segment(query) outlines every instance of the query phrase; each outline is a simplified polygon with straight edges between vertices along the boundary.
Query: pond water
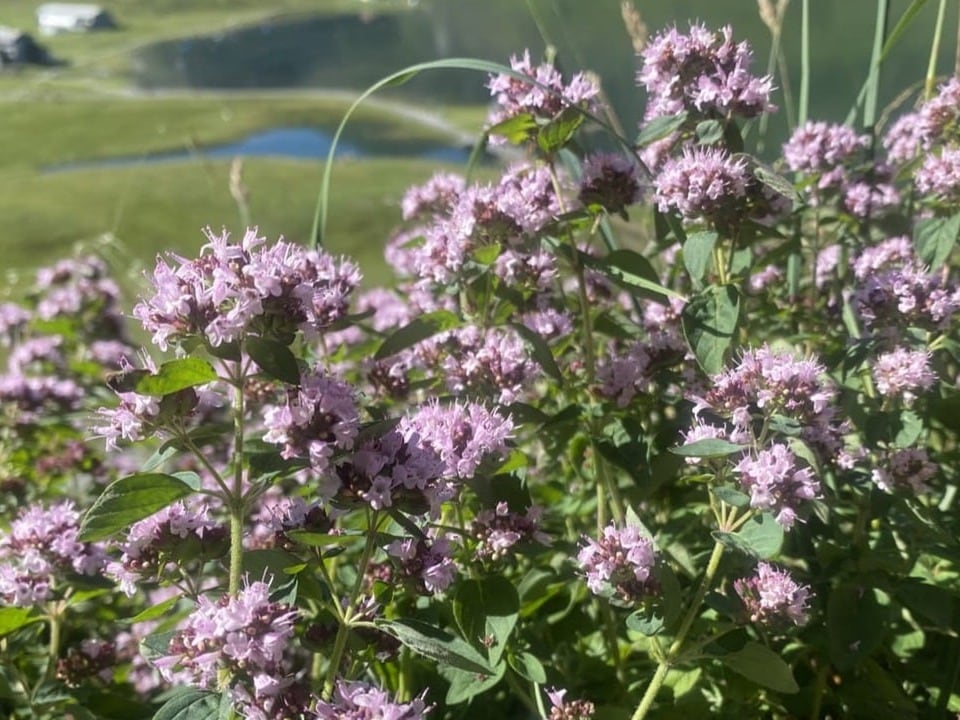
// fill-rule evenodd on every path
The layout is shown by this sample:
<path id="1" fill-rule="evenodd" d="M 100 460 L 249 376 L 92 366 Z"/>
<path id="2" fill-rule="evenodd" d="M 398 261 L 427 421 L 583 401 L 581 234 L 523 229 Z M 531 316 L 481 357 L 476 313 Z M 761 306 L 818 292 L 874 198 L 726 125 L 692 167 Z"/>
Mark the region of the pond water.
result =
<path id="1" fill-rule="evenodd" d="M 604 90 L 628 135 L 643 114 L 643 98 L 635 85 L 636 59 L 621 16 L 620 0 L 423 0 L 413 10 L 371 1 L 357 4 L 356 14 L 286 17 L 228 32 L 162 42 L 142 48 L 135 57 L 134 80 L 141 88 L 232 88 L 301 87 L 363 89 L 392 72 L 414 63 L 447 57 L 477 57 L 502 62 L 527 47 L 538 58 L 548 42 L 557 50 L 558 65 L 565 70 L 589 69 L 602 77 Z M 811 118 L 843 120 L 868 70 L 875 3 L 858 0 L 851 2 L 811 2 L 814 44 L 812 61 Z M 737 39 L 749 39 L 755 50 L 755 71 L 765 72 L 771 42 L 751 0 L 659 0 L 655 2 L 634 2 L 651 32 L 675 23 L 684 28 L 688 19 L 699 19 L 711 26 L 732 25 Z M 923 77 L 935 13 L 929 6 L 912 25 L 885 65 L 882 99 L 886 102 Z M 425 73 L 392 92 L 419 103 L 448 104 L 483 103 L 489 100 L 483 76 L 467 71 L 444 70 Z M 794 93 L 799 81 L 799 40 L 800 2 L 789 5 L 783 43 Z M 783 112 L 771 124 L 772 139 L 783 139 L 789 128 Z M 941 66 L 946 72 L 953 66 L 952 43 L 943 42 Z M 908 0 L 891 0 L 894 19 L 908 7 Z M 951 3 L 949 23 L 955 22 L 957 9 Z M 777 104 L 789 105 L 781 92 Z"/>
<path id="2" fill-rule="evenodd" d="M 193 160 L 226 159 L 237 157 L 286 157 L 291 158 L 325 160 L 331 148 L 333 134 L 310 127 L 275 127 L 256 132 L 235 142 L 191 149 L 136 156 L 118 157 L 89 161 L 81 161 L 42 168 L 44 172 L 55 172 L 102 167 L 118 167 L 167 162 L 179 162 Z M 336 157 L 362 157 L 392 155 L 414 156 L 439 162 L 466 163 L 473 148 L 439 144 L 418 143 L 415 153 L 407 146 L 396 146 L 391 149 L 391 145 L 379 144 L 374 147 L 355 142 L 341 141 L 337 148 Z"/>

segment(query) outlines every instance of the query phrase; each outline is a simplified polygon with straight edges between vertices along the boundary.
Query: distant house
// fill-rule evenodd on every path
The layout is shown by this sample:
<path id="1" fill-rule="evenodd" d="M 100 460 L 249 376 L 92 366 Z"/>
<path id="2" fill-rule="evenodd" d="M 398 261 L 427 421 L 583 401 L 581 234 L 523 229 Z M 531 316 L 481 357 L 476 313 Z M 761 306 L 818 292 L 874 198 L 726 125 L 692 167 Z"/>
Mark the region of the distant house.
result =
<path id="1" fill-rule="evenodd" d="M 36 43 L 30 35 L 23 31 L 12 27 L 0 26 L 0 67 L 14 66 L 28 63 L 39 64 L 47 64 L 50 59 L 45 49 Z"/>
<path id="2" fill-rule="evenodd" d="M 84 32 L 97 29 L 103 29 L 117 27 L 110 13 L 100 6 L 91 4 L 59 3 L 47 3 L 37 8 L 37 19 L 40 32 L 45 35 L 52 35 L 65 32 Z"/>

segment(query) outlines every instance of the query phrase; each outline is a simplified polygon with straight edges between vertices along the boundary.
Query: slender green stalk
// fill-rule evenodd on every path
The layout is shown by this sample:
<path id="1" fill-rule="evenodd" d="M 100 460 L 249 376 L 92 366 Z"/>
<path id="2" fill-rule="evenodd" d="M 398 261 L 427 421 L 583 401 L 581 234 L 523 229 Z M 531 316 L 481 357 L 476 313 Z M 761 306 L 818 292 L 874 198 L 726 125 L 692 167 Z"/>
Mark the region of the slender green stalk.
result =
<path id="1" fill-rule="evenodd" d="M 59 601 L 50 604 L 48 613 L 49 627 L 48 662 L 46 670 L 46 675 L 48 679 L 52 679 L 56 673 L 56 668 L 59 657 L 59 649 L 61 640 L 62 618 L 62 612 Z"/>
<path id="2" fill-rule="evenodd" d="M 662 686 L 673 663 L 679 655 L 688 634 L 699 612 L 704 599 L 712 584 L 720 563 L 725 548 L 720 542 L 716 542 L 707 565 L 704 575 L 682 621 L 674 640 L 667 651 L 665 656 L 659 663 L 657 669 L 646 690 L 631 720 L 643 720 L 652 706 L 659 691 Z"/>
<path id="3" fill-rule="evenodd" d="M 802 5 L 801 34 L 801 72 L 798 109 L 797 125 L 801 126 L 807 121 L 809 110 L 809 99 L 811 68 L 810 59 L 810 25 L 809 0 L 803 0 Z"/>
<path id="4" fill-rule="evenodd" d="M 877 0 L 877 9 L 874 38 L 864 109 L 863 124 L 865 128 L 872 129 L 876 123 L 877 111 L 879 100 L 880 68 L 884 52 L 884 46 L 889 15 L 889 0 Z"/>
<path id="5" fill-rule="evenodd" d="M 379 515 L 375 511 L 370 517 L 366 540 L 357 568 L 357 576 L 335 638 L 323 687 L 323 698 L 328 701 L 332 694 L 338 672 L 354 622 L 354 616 L 367 567 L 376 548 L 376 539 L 379 520 Z"/>
<path id="6" fill-rule="evenodd" d="M 924 100 L 929 99 L 933 94 L 936 82 L 936 70 L 942 35 L 945 18 L 946 4 L 946 0 L 940 0 L 939 4 L 937 17 L 931 47 L 924 87 Z"/>
<path id="7" fill-rule="evenodd" d="M 241 578 L 243 554 L 243 534 L 246 511 L 246 503 L 243 496 L 244 465 L 243 460 L 244 425 L 244 376 L 242 366 L 238 362 L 234 388 L 234 470 L 233 485 L 228 504 L 230 512 L 230 559 L 228 593 L 234 594 L 238 592 Z"/>

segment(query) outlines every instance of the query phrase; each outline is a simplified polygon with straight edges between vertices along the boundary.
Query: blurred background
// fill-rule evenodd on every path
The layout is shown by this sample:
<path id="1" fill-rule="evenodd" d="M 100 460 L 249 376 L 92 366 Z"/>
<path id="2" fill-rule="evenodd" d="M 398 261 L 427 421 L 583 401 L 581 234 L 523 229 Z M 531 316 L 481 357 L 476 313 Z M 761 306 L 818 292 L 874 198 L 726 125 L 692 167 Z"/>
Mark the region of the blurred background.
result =
<path id="1" fill-rule="evenodd" d="M 776 70 L 780 112 L 771 118 L 764 134 L 751 127 L 747 142 L 773 162 L 795 119 L 799 65 L 801 0 L 782 2 L 781 65 L 771 65 L 771 31 L 754 0 L 277 0 L 106 0 L 100 5 L 43 4 L 37 0 L 2 0 L 0 12 L 0 266 L 6 272 L 8 293 L 30 278 L 30 270 L 80 248 L 94 250 L 122 269 L 138 274 L 161 251 L 197 252 L 203 226 L 226 227 L 239 236 L 247 219 L 269 237 L 308 242 L 325 158 L 333 132 L 351 101 L 373 82 L 410 64 L 446 57 L 477 57 L 504 63 L 528 47 L 536 61 L 550 48 L 565 75 L 580 70 L 595 72 L 626 136 L 635 135 L 645 102 L 635 85 L 637 37 L 676 23 L 683 30 L 690 20 L 733 27 L 735 38 L 751 41 L 757 75 Z M 426 180 L 437 168 L 462 169 L 484 122 L 489 96 L 482 73 L 444 69 L 426 72 L 369 100 L 348 127 L 333 177 L 328 248 L 358 258 L 370 285 L 386 279 L 380 251 L 391 227 L 399 221 L 398 203 L 406 186 Z M 873 35 L 875 3 L 871 0 L 811 0 L 812 52 L 810 118 L 843 121 L 866 77 Z M 891 0 L 894 19 L 912 6 L 920 8 L 915 20 L 883 66 L 881 108 L 910 107 L 926 71 L 938 3 Z M 938 73 L 954 73 L 956 39 L 947 36 L 941 48 Z M 946 27 L 957 28 L 957 3 L 949 3 Z"/>

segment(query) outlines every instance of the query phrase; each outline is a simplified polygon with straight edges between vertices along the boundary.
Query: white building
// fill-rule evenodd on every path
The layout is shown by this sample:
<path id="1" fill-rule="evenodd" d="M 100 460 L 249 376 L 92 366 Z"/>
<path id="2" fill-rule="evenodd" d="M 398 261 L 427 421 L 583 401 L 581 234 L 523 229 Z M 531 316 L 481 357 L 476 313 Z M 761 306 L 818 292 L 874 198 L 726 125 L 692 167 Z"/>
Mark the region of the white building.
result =
<path id="1" fill-rule="evenodd" d="M 37 19 L 40 32 L 45 35 L 52 35 L 64 32 L 84 32 L 96 29 L 111 28 L 116 26 L 113 19 L 107 11 L 100 6 L 91 4 L 59 3 L 48 3 L 37 7 Z"/>

